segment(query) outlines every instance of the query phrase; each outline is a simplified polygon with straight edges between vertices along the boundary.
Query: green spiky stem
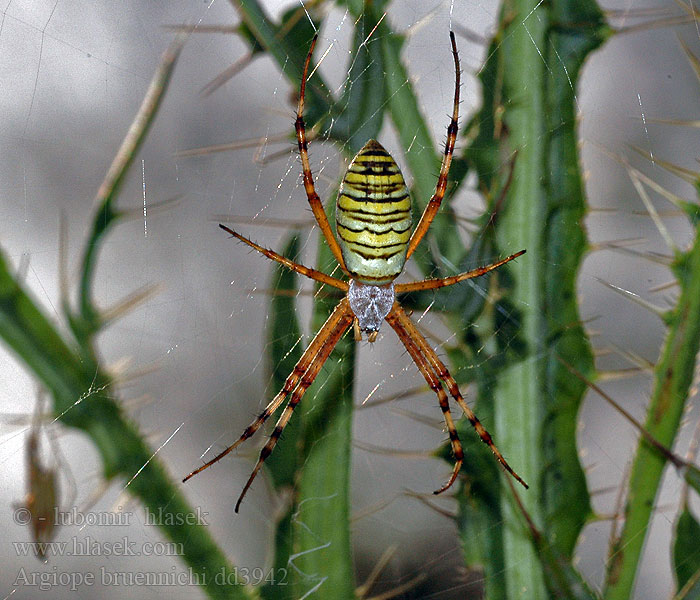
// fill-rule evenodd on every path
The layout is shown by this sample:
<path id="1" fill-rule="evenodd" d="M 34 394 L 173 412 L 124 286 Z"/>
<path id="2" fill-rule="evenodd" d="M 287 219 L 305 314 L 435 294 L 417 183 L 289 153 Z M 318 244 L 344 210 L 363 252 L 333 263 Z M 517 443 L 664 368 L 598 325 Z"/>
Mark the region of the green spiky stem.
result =
<path id="1" fill-rule="evenodd" d="M 700 228 L 696 228 L 694 246 L 686 253 L 678 253 L 672 268 L 681 287 L 681 293 L 677 305 L 666 317 L 668 328 L 667 336 L 655 371 L 653 391 L 644 427 L 649 434 L 665 447 L 672 448 L 680 426 L 694 372 L 696 357 L 700 342 Z M 605 600 L 626 600 L 632 596 L 637 571 L 663 473 L 667 460 L 642 437 L 639 442 L 630 475 L 628 494 L 624 512 L 625 524 L 618 540 L 613 541 L 608 566 Z"/>
<path id="2" fill-rule="evenodd" d="M 0 337 L 17 355 L 53 397 L 53 414 L 65 425 L 82 430 L 92 439 L 102 458 L 105 479 L 123 478 L 127 490 L 142 502 L 149 512 L 158 516 L 157 523 L 163 535 L 181 548 L 182 558 L 192 569 L 192 583 L 198 583 L 211 598 L 249 599 L 258 597 L 257 591 L 228 583 L 236 581 L 236 573 L 223 553 L 216 545 L 196 512 L 187 503 L 154 454 L 114 400 L 114 383 L 101 367 L 94 345 L 95 336 L 104 325 L 92 299 L 93 277 L 101 243 L 119 214 L 113 209 L 117 194 L 135 154 L 145 138 L 163 98 L 184 40 L 181 36 L 165 54 L 129 131 L 98 193 L 93 227 L 83 254 L 79 312 L 73 314 L 66 300 L 64 308 L 76 339 L 67 341 L 15 279 L 4 258 L 0 253 Z"/>
<path id="3" fill-rule="evenodd" d="M 13 278 L 4 259 L 0 254 L 0 336 L 53 397 L 55 414 L 63 424 L 80 429 L 91 437 L 102 457 L 105 479 L 110 480 L 120 476 L 128 484 L 125 489 L 141 501 L 152 514 L 159 515 L 158 524 L 163 536 L 181 546 L 183 559 L 203 584 L 203 589 L 211 598 L 250 599 L 258 597 L 254 591 L 240 586 L 221 585 L 213 579 L 217 572 L 235 582 L 235 573 L 230 563 L 209 535 L 206 524 L 196 524 L 198 514 L 187 503 L 182 494 L 143 440 L 135 427 L 125 416 L 113 397 L 113 382 L 101 369 L 96 359 L 85 348 L 79 353 L 64 340 L 44 314 L 37 309 L 35 303 Z M 189 514 L 193 524 L 180 525 Z"/>
<path id="4" fill-rule="evenodd" d="M 511 320 L 516 320 L 518 343 L 527 349 L 527 358 L 500 371 L 493 392 L 496 443 L 531 487 L 518 493 L 532 522 L 556 548 L 554 554 L 569 561 L 577 538 L 591 508 L 575 445 L 577 414 L 586 386 L 567 377 L 557 359 L 562 357 L 587 373 L 593 368 L 591 350 L 580 322 L 576 298 L 576 274 L 587 246 L 582 226 L 585 204 L 577 152 L 575 87 L 581 65 L 589 52 L 603 41 L 608 32 L 595 2 L 562 2 L 550 5 L 531 0 L 506 0 L 501 17 L 502 29 L 492 45 L 494 65 L 485 69 L 484 81 L 490 83 L 489 100 L 483 111 L 494 111 L 484 122 L 493 126 L 478 139 L 489 147 L 488 132 L 501 141 L 491 173 L 497 171 L 503 156 L 516 157 L 511 184 L 496 223 L 497 246 L 512 251 L 526 247 L 528 254 L 507 270 L 510 287 L 502 303 Z M 557 565 L 549 564 L 526 528 L 509 526 L 502 528 L 507 595 L 524 594 L 528 597 L 545 597 L 545 585 L 551 595 L 573 594 L 572 590 L 542 575 Z M 501 511 L 505 523 L 517 523 L 519 511 L 508 494 L 502 494 Z M 502 107 L 502 128 L 495 127 Z"/>

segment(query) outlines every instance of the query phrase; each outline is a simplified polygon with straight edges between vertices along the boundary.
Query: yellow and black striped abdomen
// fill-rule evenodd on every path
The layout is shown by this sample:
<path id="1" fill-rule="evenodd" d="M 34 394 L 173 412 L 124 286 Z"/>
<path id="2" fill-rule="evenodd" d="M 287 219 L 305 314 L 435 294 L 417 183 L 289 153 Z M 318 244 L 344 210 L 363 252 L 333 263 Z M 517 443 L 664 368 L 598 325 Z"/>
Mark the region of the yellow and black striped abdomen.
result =
<path id="1" fill-rule="evenodd" d="M 405 260 L 412 222 L 410 197 L 399 167 L 389 153 L 376 140 L 370 140 L 352 160 L 341 183 L 336 204 L 336 227 L 343 258 L 351 275 L 362 283 L 380 285 L 389 283 L 401 273 Z"/>

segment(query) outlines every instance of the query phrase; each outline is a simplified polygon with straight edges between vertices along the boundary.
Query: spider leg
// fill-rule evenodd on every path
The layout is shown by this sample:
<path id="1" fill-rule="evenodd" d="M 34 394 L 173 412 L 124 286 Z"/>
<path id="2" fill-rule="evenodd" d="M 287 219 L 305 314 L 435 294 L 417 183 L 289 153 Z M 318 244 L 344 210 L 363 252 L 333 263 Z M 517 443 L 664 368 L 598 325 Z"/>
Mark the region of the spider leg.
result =
<path id="1" fill-rule="evenodd" d="M 406 261 L 410 257 L 428 230 L 439 209 L 446 190 L 447 181 L 458 130 L 458 124 L 460 93 L 460 65 L 454 32 L 450 31 L 450 37 L 455 67 L 455 91 L 452 117 L 447 130 L 447 139 L 435 193 L 426 207 L 417 225 L 410 238 L 406 255 Z"/>
<path id="2" fill-rule="evenodd" d="M 450 394 L 460 406 L 468 420 L 483 442 L 487 444 L 505 470 L 527 489 L 529 487 L 521 477 L 513 470 L 495 445 L 490 435 L 464 400 L 462 396 L 457 383 L 443 363 L 398 303 L 396 303 L 386 319 L 395 330 L 397 325 L 405 330 L 410 339 L 417 345 L 421 353 L 427 360 L 437 375 L 446 385 Z"/>
<path id="3" fill-rule="evenodd" d="M 464 456 L 462 447 L 450 410 L 448 398 L 437 375 L 431 366 L 406 330 L 398 321 L 393 311 L 385 319 L 394 329 L 431 389 L 437 394 L 440 407 L 442 411 L 449 435 L 455 460 L 453 471 L 448 481 L 439 489 L 433 493 L 440 494 L 449 488 L 454 482 L 461 468 Z"/>
<path id="4" fill-rule="evenodd" d="M 335 278 L 315 269 L 304 266 L 284 257 L 273 251 L 265 248 L 239 234 L 225 225 L 219 224 L 220 229 L 221 228 L 239 240 L 243 242 L 270 259 L 275 261 L 294 271 L 319 282 L 336 288 L 345 291 L 349 288 L 348 283 Z"/>
<path id="5" fill-rule="evenodd" d="M 303 116 L 303 111 L 308 68 L 318 37 L 318 33 L 313 40 L 305 61 L 302 75 L 299 99 L 295 124 L 296 133 L 303 171 L 303 178 L 305 191 L 314 216 L 334 256 L 344 273 L 349 276 L 349 272 L 346 268 L 339 244 L 333 233 L 321 201 L 315 190 L 308 154 L 308 147 Z"/>
<path id="6" fill-rule="evenodd" d="M 429 279 L 402 284 L 396 284 L 395 288 L 396 294 L 401 293 L 414 291 L 434 289 L 453 285 L 462 281 L 483 275 L 503 265 L 524 254 L 527 250 L 522 250 L 518 252 L 492 264 L 453 276 L 437 279 Z"/>
<path id="7" fill-rule="evenodd" d="M 298 386 L 294 390 L 287 405 L 281 415 L 269 439 L 261 451 L 257 462 L 239 497 L 235 507 L 235 512 L 238 513 L 242 500 L 265 461 L 272 452 L 291 417 L 294 410 L 307 390 L 312 384 L 336 345 L 353 321 L 353 315 L 348 303 L 345 298 L 336 308 L 332 316 L 338 313 L 339 319 L 335 320 L 332 327 L 324 331 L 325 327 L 320 330 L 314 341 L 324 333 L 321 348 L 309 365 L 299 381 Z"/>
<path id="8" fill-rule="evenodd" d="M 348 319 L 349 305 L 347 299 L 343 299 L 336 308 L 311 342 L 286 380 L 281 390 L 250 425 L 245 429 L 237 441 L 225 449 L 212 459 L 191 472 L 183 479 L 183 483 L 214 464 L 223 458 L 246 440 L 252 437 L 271 415 L 276 411 L 286 398 L 297 386 L 302 378 L 323 352 L 327 340 L 337 332 L 339 324 Z M 336 346 L 337 338 L 332 345 Z"/>

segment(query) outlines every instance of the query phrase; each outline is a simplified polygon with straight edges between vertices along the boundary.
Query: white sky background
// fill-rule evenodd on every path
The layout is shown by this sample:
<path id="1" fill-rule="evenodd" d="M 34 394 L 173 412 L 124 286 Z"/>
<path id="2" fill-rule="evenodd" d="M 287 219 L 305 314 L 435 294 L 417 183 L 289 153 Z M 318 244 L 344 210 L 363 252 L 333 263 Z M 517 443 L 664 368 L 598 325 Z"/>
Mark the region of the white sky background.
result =
<path id="1" fill-rule="evenodd" d="M 213 215 L 225 213 L 257 217 L 259 225 L 238 225 L 239 230 L 266 246 L 279 249 L 286 232 L 264 225 L 270 219 L 309 219 L 295 153 L 264 166 L 252 162 L 254 149 L 195 158 L 175 158 L 177 150 L 293 131 L 289 84 L 270 59 L 261 57 L 211 97 L 201 98 L 199 89 L 247 51 L 242 41 L 231 35 L 194 35 L 186 46 L 163 107 L 119 199 L 119 205 L 142 212 L 145 192 L 147 215 L 121 225 L 110 234 L 98 264 L 96 298 L 106 307 L 143 285 L 161 281 L 166 290 L 107 331 L 100 341 L 109 365 L 128 357 L 131 369 L 157 368 L 123 388 L 121 398 L 156 448 L 185 423 L 159 455 L 176 480 L 191 470 L 206 447 L 230 444 L 270 396 L 264 355 L 267 297 L 251 290 L 268 288 L 271 264 L 232 241 L 217 228 Z M 172 37 L 161 25 L 178 23 L 231 24 L 239 21 L 228 2 L 93 2 L 0 0 L 0 246 L 15 266 L 28 255 L 27 283 L 49 314 L 58 306 L 58 226 L 61 212 L 68 218 L 71 281 L 91 216 L 92 199 L 136 111 L 161 54 Z M 650 167 L 628 150 L 631 143 L 684 167 L 696 168 L 697 134 L 693 130 L 648 123 L 649 118 L 698 119 L 698 84 L 677 40 L 677 32 L 700 55 L 697 31 L 693 25 L 614 38 L 590 60 L 577 98 L 583 118 L 581 131 L 590 205 L 618 210 L 591 214 L 587 221 L 592 242 L 642 237 L 639 250 L 667 251 L 649 219 L 633 213 L 643 209 L 624 173 L 600 148 L 627 155 L 656 179 L 691 198 L 693 194 L 659 169 Z M 354 455 L 353 508 L 360 513 L 393 500 L 389 506 L 354 523 L 357 564 L 370 565 L 390 543 L 403 547 L 386 572 L 386 579 L 425 571 L 436 579 L 437 599 L 464 597 L 457 569 L 461 559 L 451 523 L 402 493 L 406 489 L 429 493 L 444 481 L 449 467 L 436 461 L 398 459 L 357 450 Z M 587 258 L 579 283 L 584 310 L 599 349 L 615 344 L 654 361 L 664 333 L 659 321 L 598 283 L 598 277 L 663 305 L 669 292 L 649 295 L 648 290 L 671 279 L 666 270 L 638 259 L 604 250 Z M 274 508 L 264 476 L 259 476 L 236 517 L 231 511 L 259 446 L 254 443 L 188 483 L 184 490 L 193 504 L 207 512 L 211 530 L 236 565 L 264 568 Z M 388 17 L 396 31 L 412 31 L 403 53 L 437 145 L 444 139 L 453 91 L 454 74 L 448 45 L 449 2 L 395 2 Z M 33 413 L 37 387 L 13 358 L 0 348 L 0 504 L 6 508 L 23 497 L 26 419 L 18 426 L 14 417 Z M 11 542 L 29 540 L 29 530 L 13 523 L 11 510 L 0 511 L 1 598 L 17 587 L 16 598 L 38 598 L 41 591 L 12 584 L 22 566 L 28 572 L 98 572 L 101 564 L 111 571 L 170 571 L 173 557 L 122 558 L 56 557 L 48 566 L 17 554 Z M 620 484 L 635 433 L 600 398 L 590 396 L 584 408 L 579 439 L 593 492 Z M 357 402 L 381 384 L 375 398 L 421 384 L 421 379 L 391 332 L 384 332 L 375 348 L 361 344 Z M 436 448 L 444 434 L 400 415 L 389 406 L 356 413 L 354 437 L 361 442 L 410 450 Z M 656 551 L 648 552 L 636 598 L 664 598 L 670 590 L 669 539 L 680 486 L 669 480 L 654 523 Z M 57 440 L 77 483 L 77 506 L 82 507 L 101 484 L 99 459 L 87 439 L 59 428 Z M 334 44 L 321 70 L 338 87 L 345 81 L 352 20 L 336 10 L 327 18 L 316 56 Z M 129 528 L 64 528 L 57 539 L 158 541 L 158 530 L 143 523 L 141 507 L 132 503 L 124 509 L 133 513 Z M 581 567 L 595 586 L 603 580 L 609 522 L 589 526 L 580 547 Z M 479 102 L 475 74 L 483 60 L 483 48 L 463 38 L 458 40 L 464 73 L 462 123 Z M 455 1 L 455 22 L 486 35 L 496 20 L 497 2 Z M 311 144 L 312 161 L 322 199 L 341 174 L 333 145 Z M 610 383 L 604 387 L 641 419 L 649 388 L 648 379 Z M 436 398 L 427 395 L 392 405 L 440 419 Z M 162 591 L 104 586 L 98 591 L 101 598 L 156 597 Z M 117 481 L 92 510 L 105 511 L 126 500 Z M 60 586 L 47 592 L 51 598 L 98 597 L 96 588 L 83 587 L 76 594 Z M 614 511 L 615 491 L 595 495 L 593 504 L 602 514 Z M 644 3 L 630 0 L 606 7 L 635 11 L 650 6 L 675 7 L 673 2 Z M 389 126 L 379 138 L 403 165 L 401 151 Z M 306 262 L 312 265 L 317 231 L 304 230 Z M 473 216 L 480 207 L 478 196 L 463 194 L 464 215 Z M 680 244 L 689 234 L 679 220 L 667 221 Z M 150 205 L 177 196 L 181 199 L 167 211 L 149 211 Z M 172 598 L 191 597 L 192 588 L 171 588 Z M 606 357 L 600 366 L 625 367 L 624 360 Z M 308 300 L 299 314 L 308 335 Z M 293 145 L 272 143 L 263 150 L 268 154 Z M 431 563 L 415 559 L 430 547 Z M 272 15 L 282 3 L 267 2 Z M 442 507 L 454 509 L 450 499 L 441 499 Z"/>

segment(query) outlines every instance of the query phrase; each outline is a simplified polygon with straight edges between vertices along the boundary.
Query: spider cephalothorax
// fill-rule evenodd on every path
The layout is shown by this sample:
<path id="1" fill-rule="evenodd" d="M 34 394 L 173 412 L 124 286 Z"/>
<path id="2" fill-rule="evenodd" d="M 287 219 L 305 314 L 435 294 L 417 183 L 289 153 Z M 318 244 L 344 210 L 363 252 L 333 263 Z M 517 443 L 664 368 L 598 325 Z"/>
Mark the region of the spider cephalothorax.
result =
<path id="1" fill-rule="evenodd" d="M 302 165 L 304 186 L 311 209 L 329 247 L 349 281 L 342 280 L 294 262 L 251 241 L 225 226 L 220 227 L 269 258 L 305 276 L 346 293 L 308 346 L 281 390 L 233 444 L 185 477 L 185 481 L 218 461 L 254 434 L 289 396 L 288 401 L 234 508 L 237 513 L 243 498 L 266 459 L 271 453 L 295 408 L 320 371 L 336 344 L 352 324 L 357 341 L 364 331 L 373 343 L 384 320 L 393 328 L 431 389 L 436 393 L 449 434 L 455 461 L 451 477 L 435 494 L 443 492 L 454 483 L 463 461 L 463 451 L 450 410 L 448 394 L 457 402 L 483 442 L 488 445 L 504 468 L 526 488 L 525 482 L 511 468 L 494 444 L 490 436 L 463 398 L 456 382 L 442 361 L 395 299 L 398 293 L 441 288 L 482 275 L 522 255 L 524 250 L 489 265 L 450 277 L 394 284 L 405 264 L 425 235 L 440 206 L 445 193 L 448 174 L 458 130 L 460 67 L 454 34 L 450 32 L 456 75 L 453 111 L 435 193 L 426 207 L 415 229 L 411 232 L 411 201 L 405 182 L 398 166 L 389 153 L 375 140 L 368 141 L 351 162 L 342 180 L 336 204 L 336 238 L 329 223 L 320 199 L 315 190 L 309 162 L 303 112 L 307 73 L 317 37 L 313 41 L 304 65 L 295 126 Z"/>
<path id="2" fill-rule="evenodd" d="M 354 314 L 354 330 L 356 342 L 361 340 L 361 332 L 368 333 L 368 341 L 374 342 L 380 327 L 382 323 L 391 310 L 395 299 L 395 288 L 393 282 L 382 286 L 364 284 L 353 279 L 350 283 L 347 295 L 350 307 Z"/>

